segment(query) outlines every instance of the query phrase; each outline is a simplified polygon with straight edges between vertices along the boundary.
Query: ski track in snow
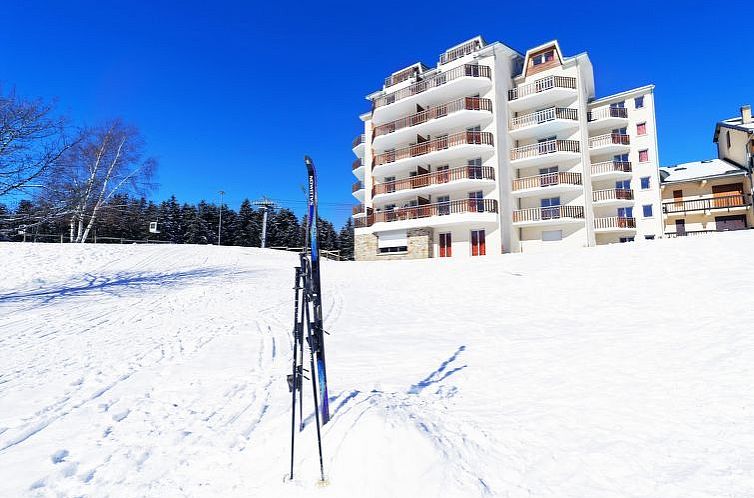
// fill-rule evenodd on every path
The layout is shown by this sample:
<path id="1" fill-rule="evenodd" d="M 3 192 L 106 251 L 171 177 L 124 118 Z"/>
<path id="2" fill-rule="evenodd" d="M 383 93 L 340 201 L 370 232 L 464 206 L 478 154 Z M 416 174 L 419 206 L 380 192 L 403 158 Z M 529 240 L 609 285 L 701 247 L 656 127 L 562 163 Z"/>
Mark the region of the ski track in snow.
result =
<path id="1" fill-rule="evenodd" d="M 754 337 L 744 325 L 754 319 L 753 272 L 745 263 L 754 245 L 754 233 L 736 233 L 695 240 L 661 240 L 655 244 L 604 247 L 553 256 L 513 256 L 475 260 L 356 263 L 323 262 L 324 324 L 326 332 L 332 418 L 322 431 L 329 488 L 317 490 L 318 466 L 309 383 L 304 386 L 304 430 L 297 435 L 294 481 L 282 482 L 289 468 L 290 398 L 285 379 L 291 368 L 294 254 L 252 249 L 191 246 L 86 246 L 46 244 L 0 244 L 9 269 L 0 286 L 0 415 L 0 496 L 327 496 L 332 497 L 531 496 L 754 496 L 754 408 L 747 378 L 754 378 Z"/>

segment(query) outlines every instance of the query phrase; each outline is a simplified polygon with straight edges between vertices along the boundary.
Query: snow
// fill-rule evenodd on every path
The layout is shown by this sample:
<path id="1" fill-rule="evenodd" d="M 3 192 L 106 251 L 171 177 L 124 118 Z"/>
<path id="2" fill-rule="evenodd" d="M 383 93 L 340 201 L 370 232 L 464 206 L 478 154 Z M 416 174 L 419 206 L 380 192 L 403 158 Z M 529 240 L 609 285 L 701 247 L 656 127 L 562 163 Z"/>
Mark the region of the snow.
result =
<path id="1" fill-rule="evenodd" d="M 294 254 L 259 249 L 194 246 L 86 246 L 51 244 L 0 244 L 5 277 L 0 282 L 0 496 L 224 496 L 421 497 L 425 496 L 664 497 L 754 496 L 754 350 L 751 252 L 754 230 L 575 250 L 554 254 L 398 262 L 324 263 L 322 272 L 332 418 L 323 431 L 327 488 L 317 488 L 318 468 L 310 390 L 305 391 L 307 427 L 297 438 L 296 479 L 284 483 L 289 464 L 290 397 L 285 378 L 290 368 Z"/>
<path id="2" fill-rule="evenodd" d="M 678 164 L 671 167 L 661 167 L 660 171 L 667 174 L 663 179 L 663 183 L 685 181 L 712 177 L 725 176 L 745 175 L 746 171 L 732 163 L 725 160 L 716 158 L 707 160 Z"/>

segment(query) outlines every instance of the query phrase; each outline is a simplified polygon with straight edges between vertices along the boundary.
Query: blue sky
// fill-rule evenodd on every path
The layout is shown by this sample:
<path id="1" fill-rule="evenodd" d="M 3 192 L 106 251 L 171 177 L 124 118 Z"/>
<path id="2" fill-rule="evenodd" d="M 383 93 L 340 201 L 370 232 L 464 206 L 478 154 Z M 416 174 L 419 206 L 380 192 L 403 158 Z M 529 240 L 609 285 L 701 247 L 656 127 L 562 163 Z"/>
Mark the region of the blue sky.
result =
<path id="1" fill-rule="evenodd" d="M 481 33 L 487 41 L 500 41 L 520 51 L 556 38 L 567 56 L 587 50 L 594 65 L 598 97 L 654 82 L 655 86 L 661 165 L 714 157 L 712 139 L 715 121 L 736 115 L 741 104 L 754 102 L 754 65 L 745 35 L 751 32 L 750 3 L 678 2 L 397 2 L 230 2 L 218 0 L 211 2 L 96 2 L 7 2 L 0 23 L 0 83 L 24 95 L 58 99 L 59 108 L 79 124 L 91 124 L 118 115 L 140 127 L 148 142 L 149 153 L 160 159 L 158 200 L 174 194 L 182 201 L 217 200 L 217 190 L 226 190 L 226 202 L 236 209 L 243 198 L 266 195 L 301 213 L 305 180 L 304 153 L 312 156 L 320 169 L 321 214 L 341 226 L 350 213 L 353 156 L 349 144 L 360 131 L 358 115 L 369 108 L 364 96 L 377 88 L 390 72 L 420 60 L 432 66 L 446 48 Z"/>

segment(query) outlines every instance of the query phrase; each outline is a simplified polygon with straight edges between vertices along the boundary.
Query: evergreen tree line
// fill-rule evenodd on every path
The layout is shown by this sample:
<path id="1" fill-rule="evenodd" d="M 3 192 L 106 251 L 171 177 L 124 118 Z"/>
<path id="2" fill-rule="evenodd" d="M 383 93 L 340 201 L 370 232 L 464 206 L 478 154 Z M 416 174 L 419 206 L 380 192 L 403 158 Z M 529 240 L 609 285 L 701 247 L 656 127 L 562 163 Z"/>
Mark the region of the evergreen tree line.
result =
<path id="1" fill-rule="evenodd" d="M 94 229 L 87 241 L 92 242 L 96 236 L 97 243 L 140 241 L 158 241 L 182 244 L 217 244 L 220 209 L 218 205 L 201 200 L 198 204 L 180 204 L 175 196 L 158 204 L 148 200 L 121 194 L 112 197 L 102 208 L 97 218 Z M 42 201 L 22 200 L 13 211 L 0 204 L 0 233 L 5 234 L 4 240 L 24 240 L 19 231 L 26 230 L 26 241 L 51 242 L 69 241 L 70 221 L 64 217 L 48 217 L 49 208 Z M 263 210 L 256 209 L 247 198 L 237 211 L 222 205 L 222 228 L 220 233 L 221 245 L 255 247 L 261 247 Z M 304 243 L 306 218 L 300 219 L 288 208 L 269 208 L 268 212 L 266 242 L 266 247 L 303 247 Z M 341 250 L 341 257 L 353 259 L 353 226 L 351 218 L 338 232 L 331 222 L 319 217 L 317 224 L 320 246 L 324 250 Z M 150 222 L 157 222 L 158 233 L 149 233 Z"/>

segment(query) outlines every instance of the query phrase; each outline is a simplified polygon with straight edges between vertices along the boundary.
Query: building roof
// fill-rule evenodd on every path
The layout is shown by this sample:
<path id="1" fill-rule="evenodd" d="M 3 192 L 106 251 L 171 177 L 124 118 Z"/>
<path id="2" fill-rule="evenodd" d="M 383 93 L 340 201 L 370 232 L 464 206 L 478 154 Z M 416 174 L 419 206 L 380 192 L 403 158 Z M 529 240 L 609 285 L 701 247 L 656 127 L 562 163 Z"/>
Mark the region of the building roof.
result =
<path id="1" fill-rule="evenodd" d="M 741 115 L 733 118 L 726 119 L 720 122 L 720 125 L 726 126 L 728 127 L 746 130 L 750 132 L 754 132 L 754 121 L 749 122 L 744 124 Z"/>
<path id="2" fill-rule="evenodd" d="M 669 167 L 659 167 L 662 183 L 680 182 L 706 179 L 718 177 L 743 175 L 747 171 L 724 159 L 711 159 L 679 164 Z"/>

